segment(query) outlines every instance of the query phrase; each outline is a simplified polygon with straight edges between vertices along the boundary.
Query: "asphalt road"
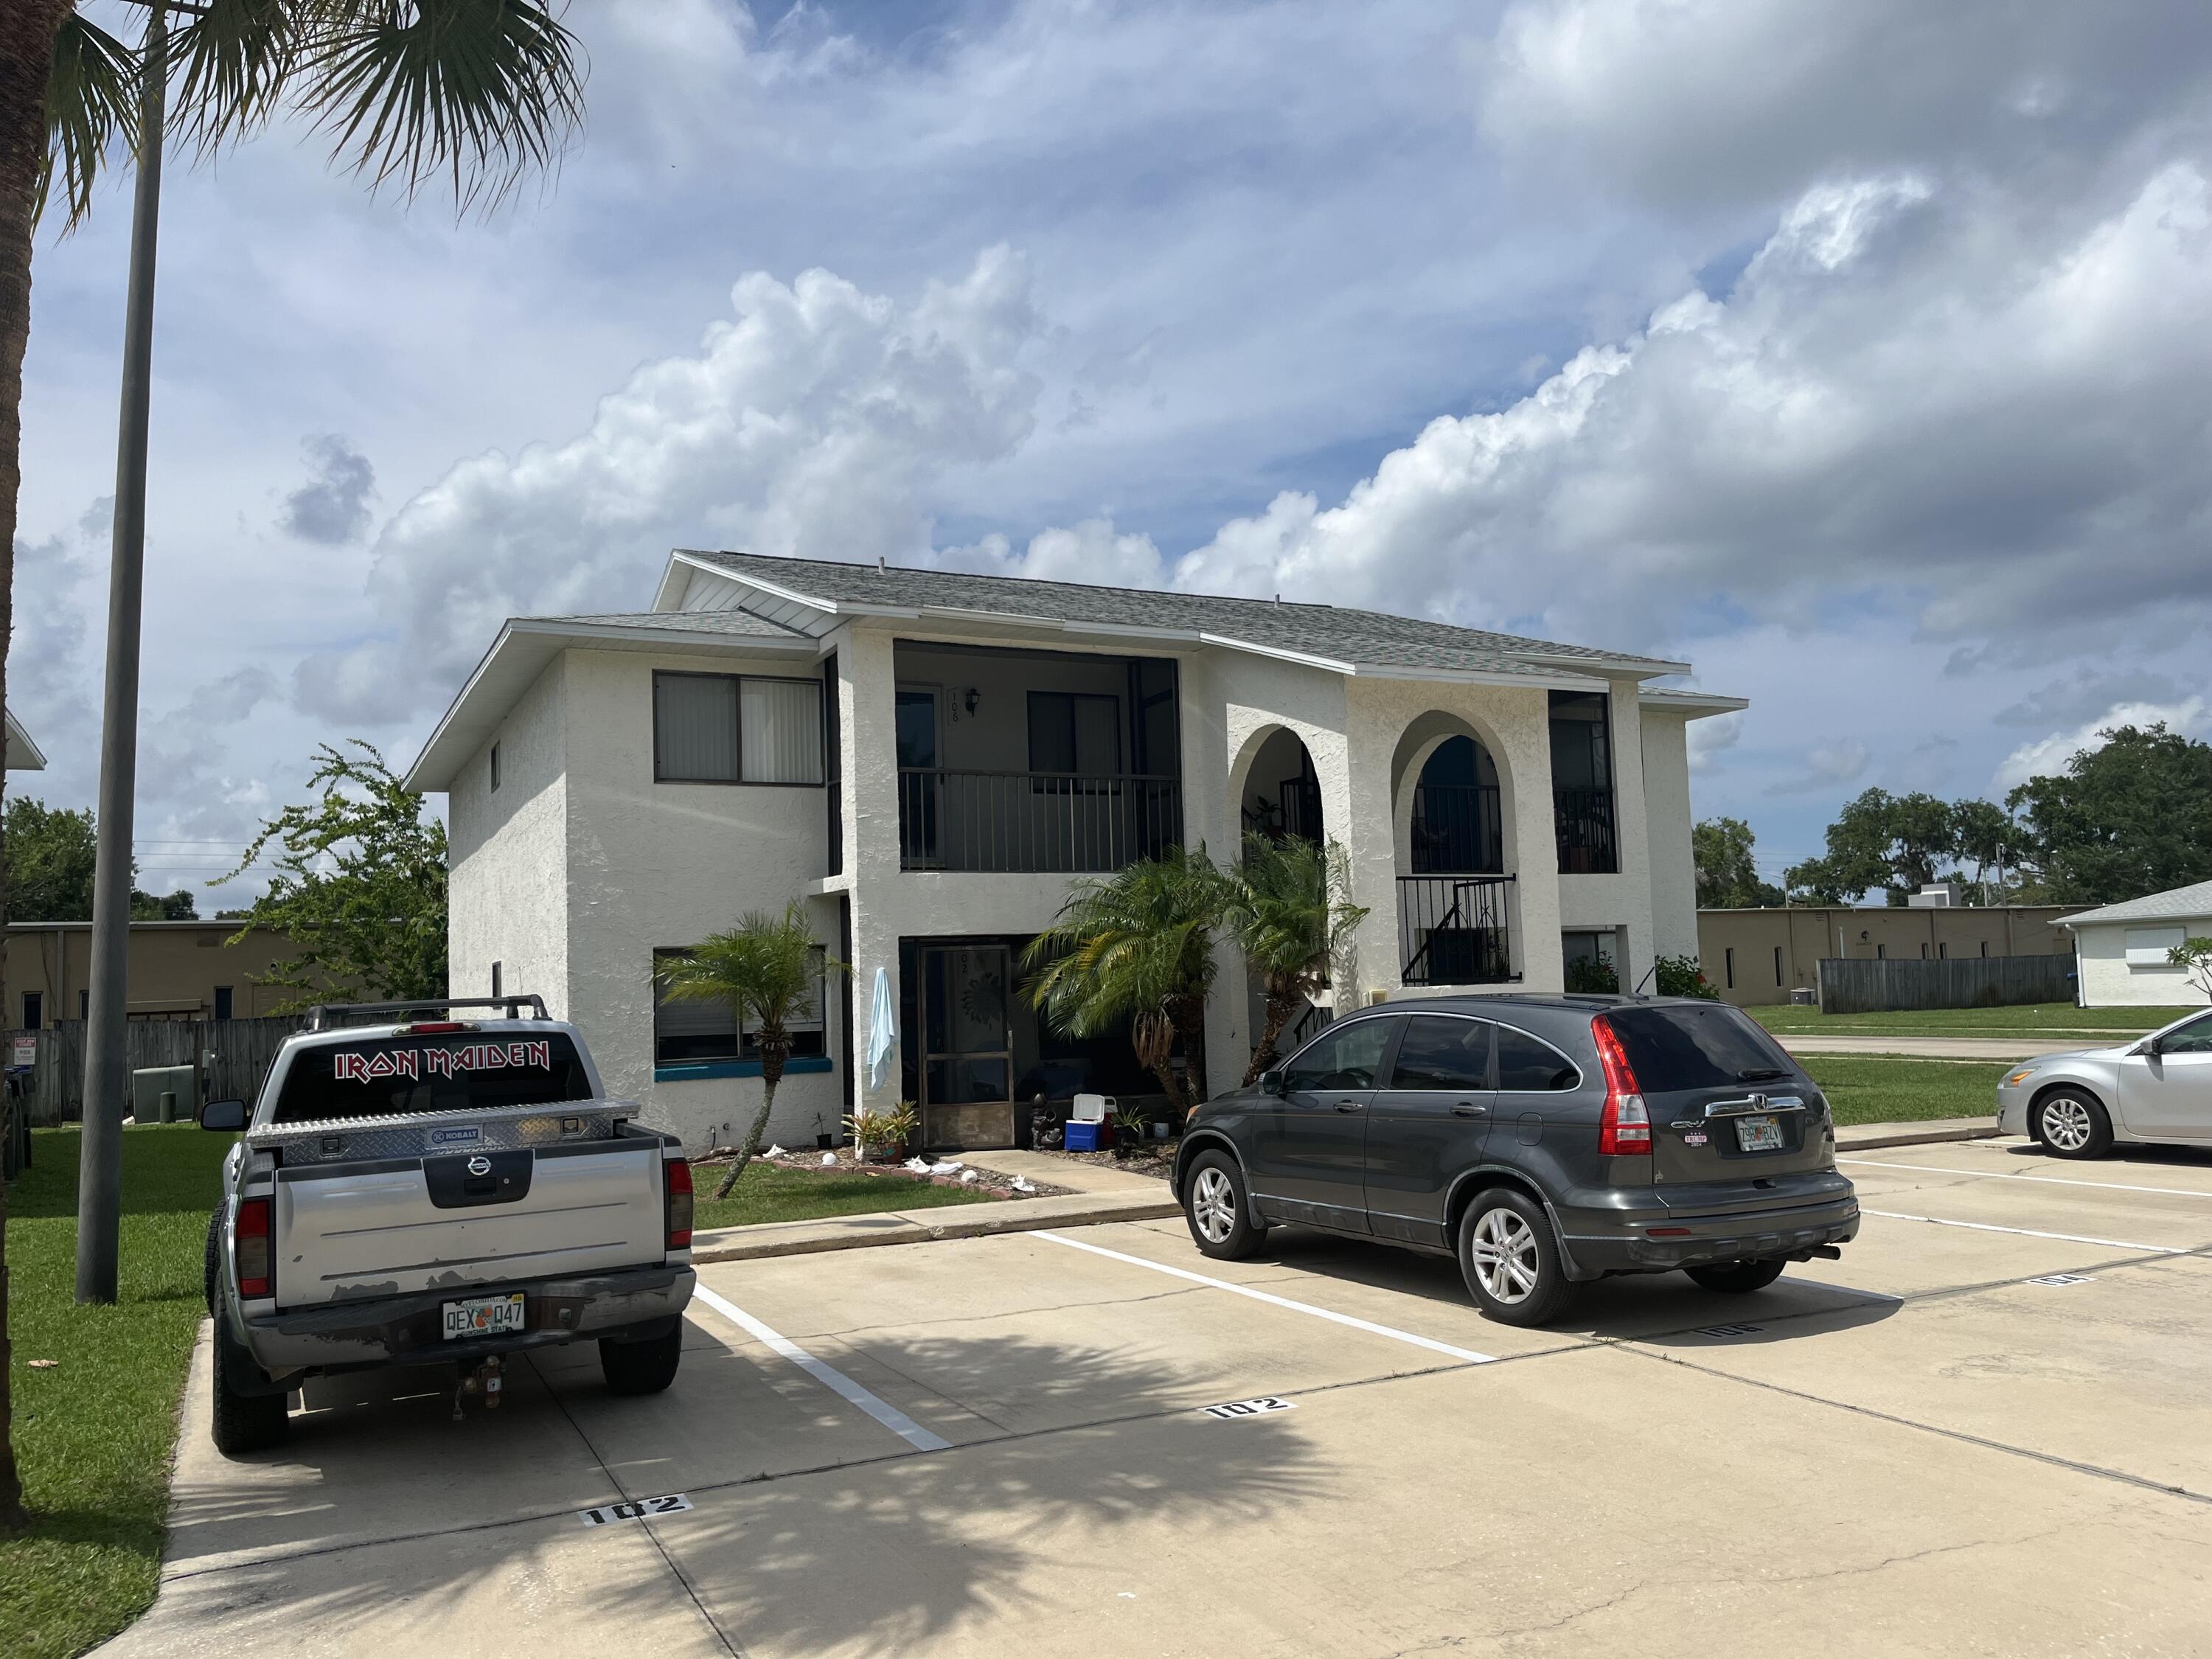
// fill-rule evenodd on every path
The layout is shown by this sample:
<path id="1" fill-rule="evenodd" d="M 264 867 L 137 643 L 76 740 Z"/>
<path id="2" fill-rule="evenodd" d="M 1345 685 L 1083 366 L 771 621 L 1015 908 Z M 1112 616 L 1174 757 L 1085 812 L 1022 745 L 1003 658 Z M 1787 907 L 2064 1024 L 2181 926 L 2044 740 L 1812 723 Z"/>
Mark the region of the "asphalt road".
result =
<path id="1" fill-rule="evenodd" d="M 456 1425 L 434 1376 L 318 1386 L 283 1454 L 227 1464 L 205 1438 L 204 1346 L 178 1474 L 173 1545 L 157 1607 L 106 1652 L 143 1656 L 690 1655 L 1233 1656 L 2207 1653 L 2212 1639 L 2212 1154 L 2142 1154 L 2089 1165 L 2057 1164 L 2013 1141 L 1873 1152 L 1846 1164 L 1870 1213 L 1859 1243 L 1748 1298 L 1707 1294 L 1679 1278 L 1602 1284 L 1562 1329 L 1523 1333 L 1480 1320 L 1447 1263 L 1283 1231 L 1267 1258 L 1225 1267 L 1198 1257 L 1176 1222 L 1146 1222 L 708 1267 L 676 1388 L 646 1401 L 608 1397 L 587 1349 L 521 1367 L 504 1408 Z M 585 1508 L 680 1492 L 690 1508 L 590 1526 Z M 1288 1407 L 1214 1416 L 1205 1407 L 1271 1396 Z"/>

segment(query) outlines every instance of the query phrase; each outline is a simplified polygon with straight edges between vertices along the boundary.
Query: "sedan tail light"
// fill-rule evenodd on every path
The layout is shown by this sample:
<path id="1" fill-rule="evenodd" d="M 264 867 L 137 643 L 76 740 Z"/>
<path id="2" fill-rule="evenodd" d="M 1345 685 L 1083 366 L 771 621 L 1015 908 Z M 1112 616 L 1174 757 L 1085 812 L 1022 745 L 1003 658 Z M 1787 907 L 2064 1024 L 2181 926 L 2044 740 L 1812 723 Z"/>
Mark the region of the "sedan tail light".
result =
<path id="1" fill-rule="evenodd" d="M 1600 1126 L 1600 1152 L 1608 1156 L 1648 1156 L 1653 1152 L 1653 1139 L 1648 1109 L 1619 1036 L 1603 1015 L 1592 1019 L 1592 1032 L 1600 1055 L 1607 1091 Z"/>
<path id="2" fill-rule="evenodd" d="M 241 1199 L 238 1208 L 234 1230 L 234 1249 L 239 1293 L 241 1299 L 267 1298 L 271 1296 L 271 1234 L 272 1205 L 269 1197 Z"/>
<path id="3" fill-rule="evenodd" d="M 693 1178 L 688 1161 L 680 1157 L 665 1158 L 663 1164 L 666 1200 L 666 1249 L 687 1249 L 691 1246 L 695 1204 Z"/>

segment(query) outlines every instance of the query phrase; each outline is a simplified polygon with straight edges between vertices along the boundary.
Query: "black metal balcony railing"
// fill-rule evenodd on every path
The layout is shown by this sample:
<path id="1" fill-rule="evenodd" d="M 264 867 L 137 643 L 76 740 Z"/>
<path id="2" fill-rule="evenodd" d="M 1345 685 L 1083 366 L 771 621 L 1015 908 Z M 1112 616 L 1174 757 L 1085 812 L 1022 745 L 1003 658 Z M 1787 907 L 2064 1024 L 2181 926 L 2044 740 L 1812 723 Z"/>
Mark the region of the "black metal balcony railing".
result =
<path id="1" fill-rule="evenodd" d="M 1122 868 L 1140 858 L 1156 857 L 1182 839 L 1181 781 L 1173 776 L 1011 773 L 937 769 L 902 769 L 899 774 L 901 868 L 968 872 L 1105 872 Z"/>
<path id="2" fill-rule="evenodd" d="M 1415 788 L 1411 842 L 1411 867 L 1416 873 L 1498 872 L 1504 869 L 1500 788 L 1493 785 L 1419 785 Z"/>
<path id="3" fill-rule="evenodd" d="M 1507 893 L 1516 878 L 1507 875 L 1399 876 L 1397 883 L 1402 981 L 1410 986 L 1500 983 L 1514 979 L 1508 927 Z"/>
<path id="4" fill-rule="evenodd" d="M 1609 788 L 1556 788 L 1554 800 L 1559 866 L 1562 873 L 1617 873 L 1619 867 L 1613 793 Z"/>

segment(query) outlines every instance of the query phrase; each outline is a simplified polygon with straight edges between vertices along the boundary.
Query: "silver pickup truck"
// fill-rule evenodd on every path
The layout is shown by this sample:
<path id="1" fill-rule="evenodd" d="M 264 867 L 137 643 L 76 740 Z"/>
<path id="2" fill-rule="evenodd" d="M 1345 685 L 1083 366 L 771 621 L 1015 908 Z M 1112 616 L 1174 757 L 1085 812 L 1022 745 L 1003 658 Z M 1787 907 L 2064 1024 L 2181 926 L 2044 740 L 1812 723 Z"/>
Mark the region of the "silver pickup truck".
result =
<path id="1" fill-rule="evenodd" d="M 287 1431 L 288 1395 L 309 1377 L 379 1366 L 458 1363 L 457 1413 L 465 1394 L 498 1404 L 501 1357 L 530 1347 L 597 1339 L 606 1383 L 618 1394 L 656 1393 L 673 1382 L 682 1347 L 681 1316 L 693 1291 L 691 1175 L 677 1139 L 635 1125 L 636 1106 L 607 1099 L 583 1040 L 574 1026 L 549 1019 L 536 996 L 323 1007 L 276 1055 L 257 1103 L 210 1102 L 198 1115 L 204 1129 L 242 1133 L 224 1165 L 223 1194 L 207 1234 L 206 1294 L 215 1324 L 212 1438 L 226 1455 L 270 1447 Z M 497 1018 L 457 1018 L 482 1006 Z"/>

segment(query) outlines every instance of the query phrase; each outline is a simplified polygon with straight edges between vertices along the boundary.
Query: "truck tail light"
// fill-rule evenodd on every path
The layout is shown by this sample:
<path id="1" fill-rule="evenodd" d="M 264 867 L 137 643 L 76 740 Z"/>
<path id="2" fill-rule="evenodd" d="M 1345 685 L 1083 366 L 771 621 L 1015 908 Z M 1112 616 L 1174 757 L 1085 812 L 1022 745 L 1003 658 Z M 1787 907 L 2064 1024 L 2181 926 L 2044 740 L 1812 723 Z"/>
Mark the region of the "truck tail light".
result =
<path id="1" fill-rule="evenodd" d="M 449 1021 L 418 1022 L 401 1027 L 398 1035 L 450 1034 L 477 1029 L 468 1023 Z"/>
<path id="2" fill-rule="evenodd" d="M 667 1250 L 687 1249 L 691 1246 L 695 1204 L 694 1185 L 689 1163 L 681 1157 L 665 1158 L 663 1164 L 666 1200 Z"/>
<path id="3" fill-rule="evenodd" d="M 272 1202 L 268 1197 L 242 1199 L 239 1204 L 234 1229 L 234 1248 L 239 1292 L 241 1299 L 267 1298 L 271 1296 L 271 1235 Z"/>
<path id="4" fill-rule="evenodd" d="M 1600 1125 L 1600 1152 L 1607 1156 L 1649 1156 L 1654 1150 L 1649 1113 L 1634 1073 L 1617 1034 L 1604 1015 L 1593 1017 L 1592 1030 L 1601 1060 L 1607 1091 Z"/>

